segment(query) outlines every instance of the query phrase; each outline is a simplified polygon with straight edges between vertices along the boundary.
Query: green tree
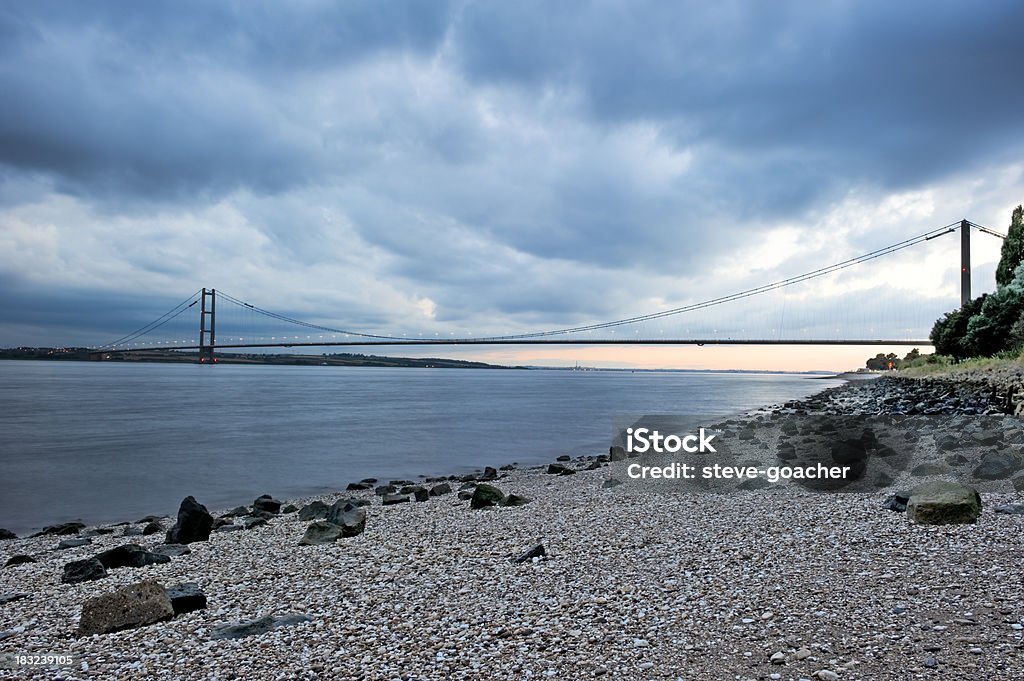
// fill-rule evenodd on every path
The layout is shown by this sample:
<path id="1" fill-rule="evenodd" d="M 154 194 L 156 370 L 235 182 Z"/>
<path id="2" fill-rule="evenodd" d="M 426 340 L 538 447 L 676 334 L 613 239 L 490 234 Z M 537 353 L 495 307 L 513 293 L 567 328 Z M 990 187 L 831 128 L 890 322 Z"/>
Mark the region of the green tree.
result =
<path id="1" fill-rule="evenodd" d="M 913 348 L 910 352 L 909 351 L 903 359 L 903 361 L 907 362 L 912 361 L 918 358 L 921 354 L 919 348 Z"/>
<path id="2" fill-rule="evenodd" d="M 967 334 L 968 325 L 972 317 L 979 314 L 988 294 L 984 294 L 968 302 L 961 308 L 947 313 L 935 322 L 929 337 L 938 354 L 950 356 L 958 361 L 976 355 L 976 349 L 968 342 Z"/>
<path id="3" fill-rule="evenodd" d="M 1012 211 L 1011 223 L 1006 238 L 1003 243 L 1000 260 L 998 264 L 995 277 L 997 286 L 1006 286 L 1013 280 L 1015 271 L 1024 259 L 1024 208 L 1020 205 Z"/>
<path id="4" fill-rule="evenodd" d="M 999 287 L 996 292 L 988 296 L 982 305 L 979 313 L 971 318 L 968 323 L 966 341 L 979 355 L 990 356 L 1008 348 L 1012 345 L 1011 334 L 1012 328 L 1024 312 L 1024 264 L 1020 264 L 1015 268 L 1011 282 Z"/>

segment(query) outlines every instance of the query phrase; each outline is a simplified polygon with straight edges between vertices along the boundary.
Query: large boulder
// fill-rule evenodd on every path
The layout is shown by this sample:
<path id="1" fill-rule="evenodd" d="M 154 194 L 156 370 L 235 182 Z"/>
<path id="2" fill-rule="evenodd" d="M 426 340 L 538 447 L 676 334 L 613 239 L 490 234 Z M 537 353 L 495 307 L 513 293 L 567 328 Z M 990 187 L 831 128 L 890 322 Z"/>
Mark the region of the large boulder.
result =
<path id="1" fill-rule="evenodd" d="M 108 575 L 104 566 L 95 556 L 87 559 L 72 561 L 64 565 L 61 583 L 72 584 L 95 580 L 103 578 Z"/>
<path id="2" fill-rule="evenodd" d="M 500 489 L 488 484 L 478 484 L 474 491 L 470 501 L 470 507 L 473 509 L 481 509 L 487 507 L 498 505 L 505 496 Z"/>
<path id="3" fill-rule="evenodd" d="M 609 449 L 609 453 L 608 457 L 609 461 L 614 462 L 622 461 L 626 459 L 627 455 L 625 449 L 620 446 L 611 446 Z"/>
<path id="4" fill-rule="evenodd" d="M 0 527 L 0 540 L 6 540 L 17 539 L 17 535 L 9 530 Z"/>
<path id="5" fill-rule="evenodd" d="M 164 587 L 154 580 L 146 580 L 87 600 L 83 605 L 77 633 L 80 637 L 117 631 L 141 626 L 172 618 L 175 613 L 172 603 Z"/>
<path id="6" fill-rule="evenodd" d="M 188 496 L 181 503 L 177 518 L 177 522 L 166 534 L 166 544 L 186 544 L 198 541 L 208 541 L 213 523 L 213 518 L 209 511 L 192 496 Z"/>
<path id="7" fill-rule="evenodd" d="M 575 469 L 563 463 L 550 463 L 546 471 L 548 474 L 559 475 L 571 475 L 576 473 Z"/>
<path id="8" fill-rule="evenodd" d="M 150 552 L 138 544 L 125 544 L 100 553 L 95 556 L 106 569 L 111 569 L 123 567 L 143 567 L 149 565 L 166 563 L 170 561 L 170 556 Z"/>
<path id="9" fill-rule="evenodd" d="M 982 505 L 979 493 L 975 490 L 959 483 L 947 481 L 933 481 L 913 488 L 907 508 L 907 514 L 912 521 L 921 524 L 935 525 L 975 523 L 980 514 Z"/>
<path id="10" fill-rule="evenodd" d="M 446 494 L 448 494 L 452 492 L 451 486 L 446 482 L 435 485 L 430 488 L 429 492 L 430 496 L 440 496 Z"/>

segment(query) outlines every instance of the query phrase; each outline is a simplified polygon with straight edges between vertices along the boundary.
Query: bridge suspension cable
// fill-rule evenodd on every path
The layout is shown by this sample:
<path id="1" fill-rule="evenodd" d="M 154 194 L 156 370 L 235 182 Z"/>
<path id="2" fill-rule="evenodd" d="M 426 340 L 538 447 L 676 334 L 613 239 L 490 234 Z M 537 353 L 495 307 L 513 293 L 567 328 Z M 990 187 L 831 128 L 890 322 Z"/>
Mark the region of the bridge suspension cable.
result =
<path id="1" fill-rule="evenodd" d="M 128 343 L 149 333 L 169 322 L 183 313 L 197 303 L 200 290 L 196 292 L 163 315 L 146 325 L 116 340 L 98 347 L 101 349 L 106 348 L 114 348 L 120 345 Z"/>
<path id="2" fill-rule="evenodd" d="M 611 328 L 654 320 L 700 310 L 759 295 L 828 275 L 911 247 L 954 232 L 960 220 L 869 252 L 814 270 L 759 286 L 675 308 L 603 322 L 518 334 L 462 337 L 457 340 L 494 343 L 529 340 Z M 423 342 L 435 342 L 436 338 L 399 336 L 369 333 L 326 326 L 309 322 L 261 308 L 218 290 L 217 297 L 262 316 L 312 330 L 380 341 Z M 191 296 L 154 321 L 100 348 L 113 348 L 130 342 L 148 334 L 179 316 L 198 302 L 199 290 Z M 1005 238 L 997 232 L 969 222 L 977 229 Z"/>
<path id="3" fill-rule="evenodd" d="M 747 298 L 820 277 L 882 257 L 953 232 L 961 222 L 957 221 L 904 240 L 834 264 L 771 283 L 680 307 L 642 315 L 598 323 L 520 334 L 468 337 L 461 340 L 490 341 L 523 340 L 612 328 L 677 315 Z M 362 333 L 314 324 L 259 308 L 219 291 L 219 295 L 238 305 L 244 306 L 266 316 L 308 328 L 327 332 L 381 340 L 410 341 L 431 341 L 436 339 Z"/>

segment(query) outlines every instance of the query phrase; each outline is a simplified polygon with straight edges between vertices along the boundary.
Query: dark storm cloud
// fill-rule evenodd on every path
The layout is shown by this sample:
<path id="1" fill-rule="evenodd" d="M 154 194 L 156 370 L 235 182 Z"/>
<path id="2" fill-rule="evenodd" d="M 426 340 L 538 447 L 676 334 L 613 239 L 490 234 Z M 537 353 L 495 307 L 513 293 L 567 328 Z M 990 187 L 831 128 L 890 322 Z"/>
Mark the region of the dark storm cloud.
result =
<path id="1" fill-rule="evenodd" d="M 79 316 L 60 302 L 61 291 L 87 291 L 98 300 L 125 283 L 186 293 L 221 276 L 236 295 L 329 324 L 338 319 L 370 329 L 450 323 L 495 331 L 615 318 L 712 296 L 812 269 L 903 237 L 961 216 L 893 209 L 883 226 L 869 222 L 845 235 L 832 213 L 853 195 L 857 211 L 902 191 L 924 193 L 966 177 L 992 188 L 1021 184 L 1007 173 L 1024 150 L 1018 118 L 1024 106 L 1020 41 L 1024 4 L 998 0 L 981 5 L 947 2 L 651 2 L 90 2 L 13 2 L 0 6 L 0 243 L 0 270 L 13 289 L 46 282 L 33 311 L 16 309 L 9 295 L 1 314 L 12 324 L 40 324 L 47 315 L 87 327 L 94 318 L 129 331 L 135 322 L 134 301 L 118 297 L 128 315 L 116 325 L 107 305 L 71 305 L 96 314 Z M 758 249 L 721 278 L 708 275 L 775 227 L 799 229 L 790 256 L 762 268 Z M 835 232 L 835 249 L 806 246 L 825 231 Z"/>
<path id="2" fill-rule="evenodd" d="M 307 12 L 290 12 L 269 3 L 135 2 L 82 3 L 44 2 L 0 7 L 0 32 L 5 60 L 0 65 L 0 88 L 5 92 L 5 105 L 0 111 L 0 164 L 54 175 L 61 190 L 82 195 L 209 198 L 240 187 L 271 193 L 305 183 L 334 167 L 322 149 L 320 130 L 290 116 L 287 94 L 290 78 L 335 68 L 388 51 L 430 52 L 444 34 L 447 11 L 443 3 L 398 3 L 383 7 L 374 2 L 311 3 Z"/>

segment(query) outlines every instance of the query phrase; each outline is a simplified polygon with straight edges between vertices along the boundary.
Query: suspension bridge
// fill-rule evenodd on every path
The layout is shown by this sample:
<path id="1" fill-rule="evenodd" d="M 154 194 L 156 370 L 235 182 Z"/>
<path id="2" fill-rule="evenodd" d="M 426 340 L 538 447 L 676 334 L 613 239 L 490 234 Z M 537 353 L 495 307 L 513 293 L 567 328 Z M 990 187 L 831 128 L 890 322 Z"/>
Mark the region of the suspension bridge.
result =
<path id="1" fill-rule="evenodd" d="M 613 320 L 523 333 L 475 335 L 471 334 L 378 333 L 311 322 L 266 309 L 214 288 L 203 288 L 151 322 L 107 344 L 91 349 L 101 357 L 144 350 L 195 353 L 201 363 L 214 363 L 218 351 L 285 348 L 402 346 L 554 345 L 641 345 L 862 346 L 930 346 L 925 327 L 905 329 L 907 337 L 861 334 L 847 337 L 837 325 L 831 337 L 824 333 L 812 334 L 820 325 L 789 326 L 795 333 L 786 334 L 786 299 L 770 334 L 731 327 L 718 312 L 724 305 L 752 301 L 755 313 L 764 313 L 764 300 L 809 282 L 819 283 L 825 278 L 960 231 L 960 281 L 961 305 L 971 298 L 971 230 L 976 230 L 1004 239 L 1004 234 L 964 219 L 834 264 L 770 283 L 678 307 Z M 851 322 L 860 329 L 874 330 L 878 315 L 890 308 L 879 305 Z M 709 324 L 678 323 L 708 311 L 717 315 Z M 927 325 L 937 316 L 935 309 L 924 313 Z M 740 311 L 733 319 L 751 315 Z"/>

